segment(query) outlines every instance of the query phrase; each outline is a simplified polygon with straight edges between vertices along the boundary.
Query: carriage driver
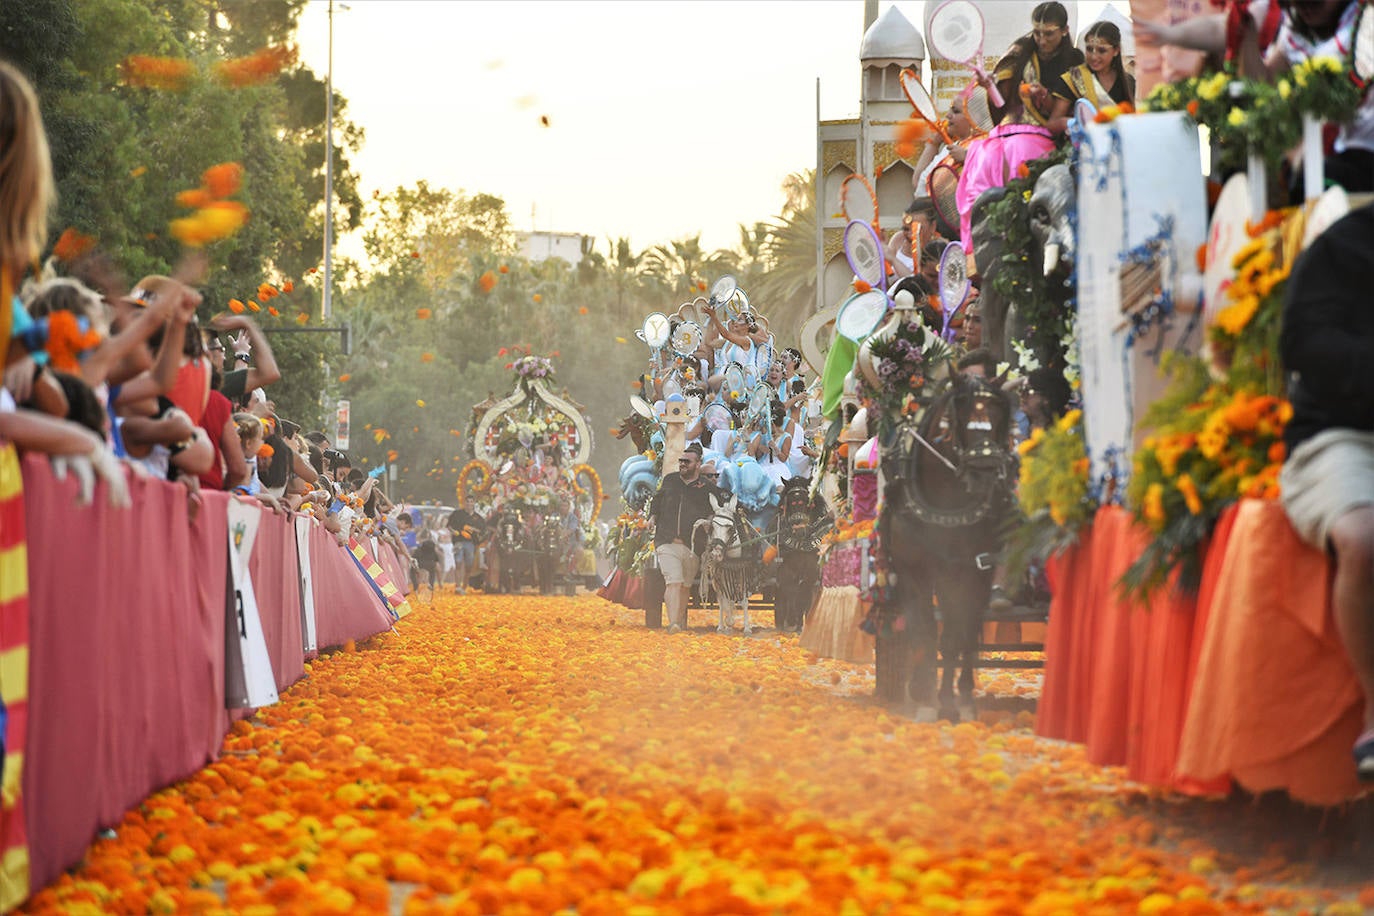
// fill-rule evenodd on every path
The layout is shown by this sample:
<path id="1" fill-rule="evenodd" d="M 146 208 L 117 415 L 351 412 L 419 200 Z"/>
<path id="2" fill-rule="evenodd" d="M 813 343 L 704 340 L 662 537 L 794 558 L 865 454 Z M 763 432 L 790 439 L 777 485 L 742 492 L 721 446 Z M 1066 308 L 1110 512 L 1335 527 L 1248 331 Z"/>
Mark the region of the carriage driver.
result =
<path id="1" fill-rule="evenodd" d="M 682 632 L 687 622 L 687 604 L 691 584 L 697 574 L 699 559 L 692 545 L 694 527 L 698 521 L 709 518 L 712 513 L 710 495 L 716 491 L 701 473 L 702 446 L 695 442 L 688 445 L 679 459 L 677 472 L 664 475 L 661 485 L 651 502 L 649 514 L 655 521 L 655 554 L 665 582 L 665 600 L 669 622 L 668 633 Z"/>

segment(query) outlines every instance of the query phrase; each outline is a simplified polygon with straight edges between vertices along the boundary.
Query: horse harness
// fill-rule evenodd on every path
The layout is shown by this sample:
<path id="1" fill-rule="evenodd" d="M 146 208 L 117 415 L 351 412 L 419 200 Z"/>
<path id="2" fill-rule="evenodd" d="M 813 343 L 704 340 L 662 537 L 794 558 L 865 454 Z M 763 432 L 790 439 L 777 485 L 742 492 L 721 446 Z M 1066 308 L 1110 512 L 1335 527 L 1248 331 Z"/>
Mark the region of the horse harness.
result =
<path id="1" fill-rule="evenodd" d="M 907 484 L 900 487 L 903 507 L 922 522 L 945 528 L 974 526 L 1002 508 L 1010 498 L 1014 464 L 1010 448 L 998 444 L 996 425 L 988 403 L 1000 397 L 1000 392 L 981 380 L 969 380 L 975 382 L 971 393 L 951 383 L 921 412 L 915 429 L 909 421 L 899 429 L 892 453 L 895 460 L 885 463 L 897 470 L 891 480 Z M 983 482 L 981 498 L 976 503 L 955 508 L 938 507 L 927 498 L 922 486 L 919 468 L 921 449 L 929 449 L 961 481 L 969 492 L 975 492 L 975 485 Z M 970 398 L 974 401 L 967 420 L 962 422 L 966 429 L 986 434 L 972 447 L 963 446 L 956 435 L 949 443 L 954 460 L 950 460 L 930 443 L 941 439 L 931 434 L 942 419 L 950 418 L 959 423 L 957 406 L 960 400 Z M 989 470 L 974 474 L 973 465 L 985 465 Z"/>

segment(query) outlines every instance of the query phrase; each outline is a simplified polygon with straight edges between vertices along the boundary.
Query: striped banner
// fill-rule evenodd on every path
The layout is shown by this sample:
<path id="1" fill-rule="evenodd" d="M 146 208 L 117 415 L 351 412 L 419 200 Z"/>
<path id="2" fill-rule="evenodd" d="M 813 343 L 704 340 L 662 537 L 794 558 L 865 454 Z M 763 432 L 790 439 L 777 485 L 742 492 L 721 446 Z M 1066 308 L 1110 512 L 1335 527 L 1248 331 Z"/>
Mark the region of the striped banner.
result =
<path id="1" fill-rule="evenodd" d="M 0 442 L 0 736 L 3 759 L 0 778 L 0 912 L 15 908 L 29 896 L 29 857 L 21 787 L 28 713 L 29 614 L 25 520 L 20 462 L 14 446 Z"/>
<path id="2" fill-rule="evenodd" d="M 393 618 L 398 619 L 407 615 L 412 610 L 405 597 L 383 569 L 380 564 L 362 545 L 356 538 L 349 537 L 349 549 L 360 568 L 364 571 L 371 581 L 374 589 Z"/>

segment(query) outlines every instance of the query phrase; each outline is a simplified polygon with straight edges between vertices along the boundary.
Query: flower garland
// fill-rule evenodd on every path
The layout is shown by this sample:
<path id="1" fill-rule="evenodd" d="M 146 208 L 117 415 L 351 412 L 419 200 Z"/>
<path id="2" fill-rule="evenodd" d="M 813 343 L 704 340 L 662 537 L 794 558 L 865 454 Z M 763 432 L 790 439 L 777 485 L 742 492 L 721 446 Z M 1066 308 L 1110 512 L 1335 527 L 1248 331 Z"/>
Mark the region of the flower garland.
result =
<path id="1" fill-rule="evenodd" d="M 1154 534 L 1154 541 L 1122 578 L 1127 591 L 1144 595 L 1165 582 L 1177 571 L 1179 586 L 1195 590 L 1201 578 L 1202 546 L 1223 511 L 1240 498 L 1277 499 L 1278 477 L 1285 455 L 1282 433 L 1293 411 L 1284 397 L 1284 379 L 1276 357 L 1285 289 L 1303 220 L 1300 209 L 1268 214 L 1257 229 L 1258 236 L 1232 256 L 1235 277 L 1226 290 L 1226 303 L 1207 332 L 1211 359 L 1173 355 L 1163 365 L 1172 380 L 1169 392 L 1148 410 L 1144 423 L 1155 430 L 1136 454 L 1126 502 L 1136 518 Z"/>
<path id="2" fill-rule="evenodd" d="M 859 373 L 859 397 L 866 403 L 880 408 L 879 427 L 886 427 L 915 412 L 923 405 L 927 385 L 951 355 L 950 348 L 935 331 L 928 329 L 912 312 L 909 320 L 900 320 L 890 334 L 876 333 L 868 345 L 873 367 L 880 382 L 876 386 L 866 373 Z"/>
<path id="3" fill-rule="evenodd" d="M 470 501 L 477 495 L 488 491 L 491 484 L 492 472 L 489 464 L 481 459 L 474 458 L 470 460 L 462 467 L 457 476 L 456 496 L 459 506 L 467 509 Z M 470 483 L 468 477 L 474 474 L 479 475 L 476 483 Z"/>
<path id="4" fill-rule="evenodd" d="M 1222 171 L 1244 169 L 1247 153 L 1261 153 L 1271 167 L 1301 140 L 1302 114 L 1320 121 L 1345 124 L 1360 106 L 1361 90 L 1340 60 L 1330 56 L 1317 56 L 1301 62 L 1275 83 L 1239 78 L 1227 71 L 1156 86 L 1144 103 L 1144 111 L 1182 110 L 1208 129 L 1221 150 L 1218 165 Z"/>
<path id="5" fill-rule="evenodd" d="M 571 484 L 574 491 L 579 495 L 590 495 L 593 501 L 593 507 L 591 513 L 591 519 L 598 517 L 605 498 L 605 494 L 600 477 L 594 467 L 586 463 L 577 465 L 572 469 Z M 583 487 L 582 480 L 585 474 L 587 485 Z"/>

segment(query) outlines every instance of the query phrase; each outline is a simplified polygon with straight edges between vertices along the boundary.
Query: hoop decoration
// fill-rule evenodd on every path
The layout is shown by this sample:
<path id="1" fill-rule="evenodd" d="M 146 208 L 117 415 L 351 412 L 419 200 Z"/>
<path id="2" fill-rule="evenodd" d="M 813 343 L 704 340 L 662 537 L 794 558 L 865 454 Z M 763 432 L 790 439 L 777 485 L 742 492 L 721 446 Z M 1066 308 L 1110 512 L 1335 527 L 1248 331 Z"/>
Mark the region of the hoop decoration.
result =
<path id="1" fill-rule="evenodd" d="M 670 336 L 670 322 L 666 315 L 660 312 L 653 312 L 645 318 L 640 337 L 651 349 L 659 350 L 668 344 Z"/>
<path id="2" fill-rule="evenodd" d="M 841 208 L 846 222 L 859 221 L 872 225 L 878 221 L 878 204 L 876 194 L 866 177 L 856 172 L 845 177 L 841 185 Z"/>
<path id="3" fill-rule="evenodd" d="M 940 259 L 939 274 L 939 295 L 943 316 L 942 338 L 948 342 L 953 338 L 952 319 L 965 302 L 971 285 L 967 272 L 967 256 L 962 244 L 952 241 L 946 247 Z"/>
<path id="4" fill-rule="evenodd" d="M 1351 208 L 1348 195 L 1344 188 L 1339 185 L 1332 185 L 1323 192 L 1309 208 L 1306 216 L 1301 247 L 1305 249 L 1319 235 L 1337 221 L 1349 213 Z"/>
<path id="5" fill-rule="evenodd" d="M 584 520 L 584 524 L 588 523 L 598 517 L 605 498 L 604 490 L 599 476 L 595 469 L 589 464 L 583 463 L 572 467 L 572 489 L 580 496 L 589 496 L 592 501 L 591 511 L 588 518 Z"/>
<path id="6" fill-rule="evenodd" d="M 938 55 L 969 67 L 981 78 L 986 78 L 987 74 L 982 65 L 985 25 L 979 8 L 969 0 L 945 0 L 929 18 L 927 40 Z M 989 99 L 995 107 L 1003 107 L 1005 103 L 994 81 L 988 89 Z"/>
<path id="7" fill-rule="evenodd" d="M 839 335 L 856 343 L 860 343 L 878 327 L 888 310 L 888 301 L 885 293 L 875 290 L 853 295 L 841 306 L 836 322 L 836 330 Z"/>
<path id="8" fill-rule="evenodd" d="M 672 334 L 670 343 L 672 350 L 679 356 L 685 358 L 692 356 L 701 345 L 704 339 L 704 333 L 702 329 L 696 322 L 689 320 L 683 320 Z"/>
<path id="9" fill-rule="evenodd" d="M 734 295 L 738 288 L 738 284 L 733 276 L 724 275 L 715 282 L 710 290 L 707 305 L 714 308 L 719 308 L 727 303 Z"/>
<path id="10" fill-rule="evenodd" d="M 859 220 L 853 220 L 844 228 L 843 245 L 847 261 L 856 276 L 872 289 L 886 290 L 886 264 L 881 241 L 870 223 Z"/>
<path id="11" fill-rule="evenodd" d="M 643 398 L 638 395 L 631 395 L 629 399 L 630 406 L 633 412 L 639 416 L 645 419 L 656 422 L 657 418 L 652 406 Z"/>
<path id="12" fill-rule="evenodd" d="M 705 428 L 713 431 L 731 429 L 733 425 L 733 414 L 726 405 L 718 401 L 714 401 L 702 409 L 702 419 Z"/>
<path id="13" fill-rule="evenodd" d="M 460 507 L 468 509 L 475 503 L 476 498 L 490 489 L 492 478 L 492 468 L 485 460 L 475 458 L 468 461 L 459 472 L 456 484 L 456 498 Z"/>
<path id="14" fill-rule="evenodd" d="M 933 100 L 919 78 L 915 70 L 907 68 L 901 71 L 899 78 L 902 89 L 913 106 L 916 114 L 936 131 L 947 145 L 953 145 L 954 141 L 948 132 L 948 126 L 943 120 L 939 119 L 937 110 Z"/>
<path id="15" fill-rule="evenodd" d="M 935 208 L 937 217 L 945 234 L 956 237 L 959 233 L 961 221 L 957 205 L 957 190 L 960 174 L 954 166 L 946 162 L 935 166 L 927 179 L 927 192 Z"/>
<path id="16" fill-rule="evenodd" d="M 738 403 L 744 398 L 747 385 L 747 376 L 743 367 L 738 363 L 731 362 L 726 368 L 723 374 L 722 396 L 732 403 Z"/>
<path id="17" fill-rule="evenodd" d="M 799 344 L 804 359 L 813 372 L 819 375 L 823 373 L 830 342 L 832 338 L 831 330 L 835 323 L 839 307 L 831 305 L 815 313 L 804 322 L 801 328 Z"/>
<path id="18" fill-rule="evenodd" d="M 771 403 L 775 395 L 773 388 L 767 382 L 758 382 L 750 395 L 748 406 L 749 413 L 757 417 L 772 417 L 769 412 Z"/>

